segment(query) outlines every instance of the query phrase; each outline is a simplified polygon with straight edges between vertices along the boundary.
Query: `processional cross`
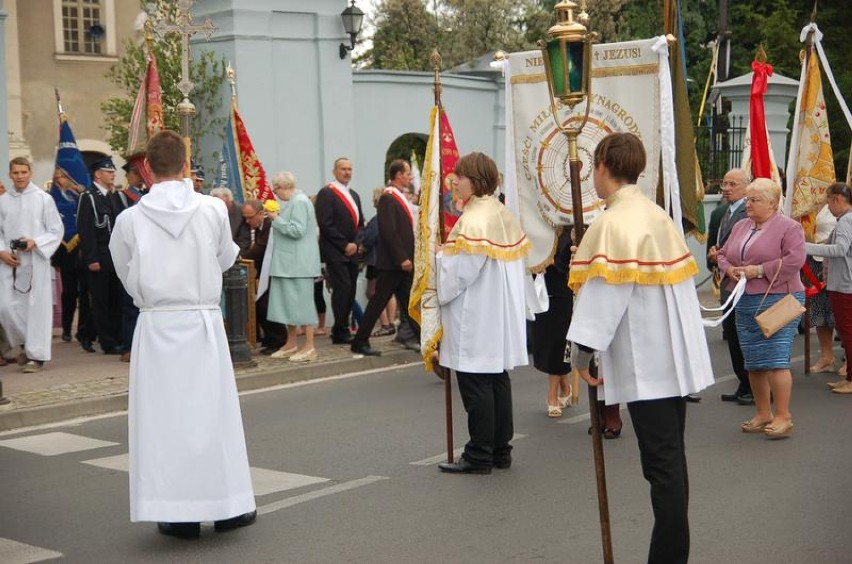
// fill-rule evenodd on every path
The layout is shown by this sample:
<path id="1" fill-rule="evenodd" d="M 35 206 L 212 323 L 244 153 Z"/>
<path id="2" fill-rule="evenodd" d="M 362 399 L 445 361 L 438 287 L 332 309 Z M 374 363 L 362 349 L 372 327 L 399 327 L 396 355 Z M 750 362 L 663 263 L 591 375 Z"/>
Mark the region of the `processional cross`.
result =
<path id="1" fill-rule="evenodd" d="M 187 159 L 189 159 L 192 118 L 197 110 L 188 97 L 194 88 L 194 83 L 190 80 L 189 63 L 191 54 L 190 49 L 190 38 L 197 33 L 204 33 L 209 40 L 216 29 L 212 21 L 207 17 L 201 25 L 193 24 L 191 9 L 196 0 L 178 0 L 174 23 L 160 20 L 153 23 L 153 30 L 161 40 L 169 33 L 178 33 L 181 37 L 181 80 L 177 85 L 184 98 L 177 108 L 181 118 L 181 132 L 187 147 Z"/>

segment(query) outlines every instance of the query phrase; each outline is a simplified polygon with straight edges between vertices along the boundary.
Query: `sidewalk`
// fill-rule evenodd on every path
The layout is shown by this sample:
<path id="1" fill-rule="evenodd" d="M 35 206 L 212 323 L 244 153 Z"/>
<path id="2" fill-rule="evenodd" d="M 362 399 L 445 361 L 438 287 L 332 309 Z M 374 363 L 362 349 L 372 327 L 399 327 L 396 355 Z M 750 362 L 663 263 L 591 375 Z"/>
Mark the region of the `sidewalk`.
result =
<path id="1" fill-rule="evenodd" d="M 55 330 L 51 362 L 46 363 L 41 373 L 23 374 L 15 362 L 0 368 L 3 394 L 11 403 L 0 406 L 0 431 L 66 420 L 72 418 L 127 410 L 127 401 L 129 364 L 120 362 L 118 356 L 84 352 L 76 341 L 65 343 L 60 340 L 59 332 Z M 420 355 L 393 342 L 393 337 L 371 338 L 371 345 L 383 354 L 379 357 L 365 357 L 351 353 L 348 345 L 332 345 L 328 335 L 314 339 L 320 360 L 310 363 L 298 364 L 257 354 L 252 355 L 256 365 L 235 367 L 238 390 L 243 391 L 379 368 L 420 362 Z"/>

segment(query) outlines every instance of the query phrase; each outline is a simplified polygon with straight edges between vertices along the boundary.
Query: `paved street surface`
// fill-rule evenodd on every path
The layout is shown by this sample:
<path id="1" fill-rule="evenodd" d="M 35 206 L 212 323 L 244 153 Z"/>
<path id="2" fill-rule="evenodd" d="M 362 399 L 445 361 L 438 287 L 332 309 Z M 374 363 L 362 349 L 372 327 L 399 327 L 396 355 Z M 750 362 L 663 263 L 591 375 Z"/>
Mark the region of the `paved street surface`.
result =
<path id="1" fill-rule="evenodd" d="M 116 415 L 49 427 L 0 433 L 0 562 L 7 564 L 62 558 L 69 562 L 357 562 L 380 563 L 574 562 L 583 564 L 601 561 L 597 506 L 585 397 L 560 420 L 547 419 L 544 408 L 546 377 L 528 368 L 513 373 L 516 436 L 513 467 L 484 476 L 443 475 L 434 466 L 444 453 L 443 384 L 419 367 L 387 369 L 243 394 L 242 403 L 260 518 L 254 526 L 219 535 L 206 525 L 198 542 L 161 537 L 153 524 L 128 522 L 126 416 Z M 798 342 L 793 407 L 796 430 L 792 439 L 774 442 L 740 432 L 739 424 L 751 415 L 751 408 L 722 403 L 718 394 L 734 389 L 725 347 L 716 329 L 709 332 L 718 384 L 703 393 L 703 403 L 689 406 L 687 447 L 690 466 L 692 563 L 848 563 L 852 552 L 852 537 L 846 530 L 852 499 L 847 478 L 852 459 L 848 433 L 852 423 L 852 398 L 829 393 L 824 385 L 833 375 L 804 376 Z M 635 439 L 626 413 L 622 438 L 604 442 L 616 563 L 644 563 L 652 523 L 647 485 L 641 476 Z M 455 394 L 456 447 L 462 446 L 466 434 L 460 400 Z"/>

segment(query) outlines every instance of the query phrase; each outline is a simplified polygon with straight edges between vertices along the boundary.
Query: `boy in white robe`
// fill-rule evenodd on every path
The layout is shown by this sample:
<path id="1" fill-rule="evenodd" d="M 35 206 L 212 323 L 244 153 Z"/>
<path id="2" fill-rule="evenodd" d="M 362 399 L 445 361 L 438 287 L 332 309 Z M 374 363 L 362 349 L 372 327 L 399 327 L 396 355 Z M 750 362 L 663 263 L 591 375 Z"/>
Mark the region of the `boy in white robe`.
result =
<path id="1" fill-rule="evenodd" d="M 668 215 L 641 193 L 635 183 L 645 167 L 645 152 L 640 140 L 632 134 L 618 133 L 606 136 L 594 150 L 594 182 L 598 196 L 606 200 L 607 210 L 594 222 L 571 260 L 569 285 L 577 296 L 567 339 L 572 342 L 572 363 L 591 387 L 602 385 L 605 404 L 627 403 L 640 449 L 643 474 L 650 484 L 655 521 L 648 558 L 649 564 L 686 564 L 689 555 L 688 484 L 684 439 L 686 407 L 684 396 L 700 391 L 714 382 L 693 276 L 698 272 L 696 262 Z M 601 351 L 601 378 L 593 378 L 588 370 L 593 350 Z"/>
<path id="2" fill-rule="evenodd" d="M 131 521 L 157 521 L 160 533 L 186 538 L 198 538 L 201 521 L 214 521 L 217 532 L 254 523 L 256 512 L 237 391 L 221 312 L 219 306 L 223 272 L 234 264 L 239 248 L 232 242 L 226 207 L 221 200 L 196 193 L 190 184 L 181 179 L 186 154 L 181 137 L 166 130 L 154 136 L 148 144 L 147 159 L 156 182 L 142 201 L 119 216 L 109 243 L 117 274 L 141 311 L 133 337 L 128 406 Z"/>
<path id="3" fill-rule="evenodd" d="M 22 371 L 26 373 L 40 372 L 44 362 L 51 360 L 51 350 L 53 307 L 53 284 L 50 259 L 60 243 L 64 232 L 62 221 L 51 196 L 31 182 L 32 174 L 30 162 L 22 156 L 11 160 L 9 173 L 14 186 L 0 199 L 0 324 L 5 330 L 9 345 L 14 348 L 22 344 L 27 359 Z"/>

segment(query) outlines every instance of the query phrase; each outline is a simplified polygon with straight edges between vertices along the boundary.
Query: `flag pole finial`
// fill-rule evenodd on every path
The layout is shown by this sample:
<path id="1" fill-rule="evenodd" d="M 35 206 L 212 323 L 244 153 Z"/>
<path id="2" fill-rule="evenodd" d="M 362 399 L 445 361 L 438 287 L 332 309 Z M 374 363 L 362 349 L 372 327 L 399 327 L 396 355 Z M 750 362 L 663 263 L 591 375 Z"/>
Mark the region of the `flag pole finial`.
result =
<path id="1" fill-rule="evenodd" d="M 766 63 L 768 59 L 764 47 L 762 43 L 760 43 L 757 48 L 755 56 L 755 60 L 761 63 Z"/>
<path id="2" fill-rule="evenodd" d="M 57 87 L 54 87 L 55 99 L 56 99 L 58 114 L 60 116 L 60 120 L 64 115 L 64 110 L 63 110 L 60 96 L 59 91 Z"/>
<path id="3" fill-rule="evenodd" d="M 442 58 L 438 49 L 434 48 L 430 56 L 430 64 L 432 65 L 434 72 L 434 85 L 435 103 L 439 108 L 441 105 L 441 91 L 442 91 L 440 75 L 441 72 Z"/>
<path id="4" fill-rule="evenodd" d="M 231 88 L 231 93 L 232 99 L 236 100 L 236 73 L 229 60 L 225 70 L 227 78 Z"/>

